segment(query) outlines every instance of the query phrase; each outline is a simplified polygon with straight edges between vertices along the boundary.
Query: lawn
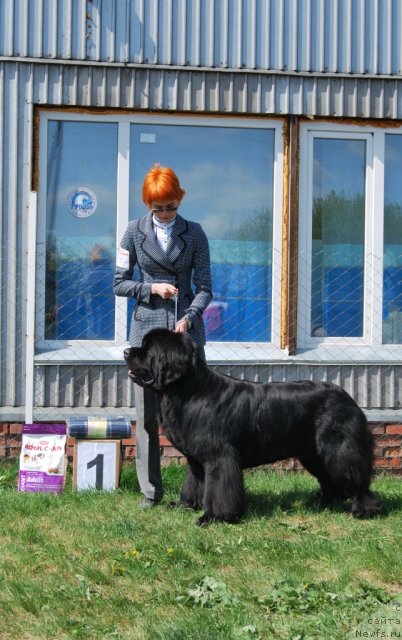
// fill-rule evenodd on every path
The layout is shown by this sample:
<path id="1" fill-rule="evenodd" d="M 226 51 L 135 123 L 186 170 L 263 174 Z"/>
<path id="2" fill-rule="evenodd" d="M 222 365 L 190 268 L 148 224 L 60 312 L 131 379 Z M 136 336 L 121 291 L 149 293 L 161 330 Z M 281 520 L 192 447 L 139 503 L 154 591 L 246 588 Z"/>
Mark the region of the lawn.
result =
<path id="1" fill-rule="evenodd" d="M 311 638 L 402 637 L 402 607 L 399 596 L 402 591 L 402 483 L 396 478 L 378 477 L 373 486 L 385 502 L 384 516 L 370 521 L 352 519 L 344 506 L 333 510 L 319 510 L 315 495 L 318 485 L 308 474 L 259 470 L 245 474 L 248 508 L 241 525 L 214 524 L 207 528 L 198 528 L 195 512 L 166 509 L 167 502 L 177 497 L 184 475 L 184 468 L 174 465 L 163 469 L 166 494 L 162 505 L 150 510 L 143 510 L 133 465 L 123 468 L 121 488 L 114 493 L 72 491 L 70 477 L 63 495 L 16 493 L 17 466 L 0 465 L 0 521 L 2 548 L 0 563 L 0 640 L 94 639 L 195 640 L 267 639 L 306 640 Z"/>

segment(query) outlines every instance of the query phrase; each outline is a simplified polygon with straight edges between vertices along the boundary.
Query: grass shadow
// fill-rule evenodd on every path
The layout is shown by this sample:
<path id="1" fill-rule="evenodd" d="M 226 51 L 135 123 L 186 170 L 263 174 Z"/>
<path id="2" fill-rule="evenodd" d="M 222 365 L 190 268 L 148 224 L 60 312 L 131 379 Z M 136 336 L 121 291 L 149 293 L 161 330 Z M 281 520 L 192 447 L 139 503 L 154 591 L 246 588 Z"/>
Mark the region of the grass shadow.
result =
<path id="1" fill-rule="evenodd" d="M 247 504 L 246 517 L 254 516 L 263 517 L 268 517 L 272 516 L 279 511 L 283 513 L 290 514 L 298 512 L 318 513 L 327 510 L 334 511 L 338 513 L 344 513 L 348 511 L 350 507 L 345 503 L 341 502 L 337 502 L 330 505 L 323 505 L 316 490 L 298 488 L 284 491 L 279 494 L 265 493 L 247 491 Z"/>

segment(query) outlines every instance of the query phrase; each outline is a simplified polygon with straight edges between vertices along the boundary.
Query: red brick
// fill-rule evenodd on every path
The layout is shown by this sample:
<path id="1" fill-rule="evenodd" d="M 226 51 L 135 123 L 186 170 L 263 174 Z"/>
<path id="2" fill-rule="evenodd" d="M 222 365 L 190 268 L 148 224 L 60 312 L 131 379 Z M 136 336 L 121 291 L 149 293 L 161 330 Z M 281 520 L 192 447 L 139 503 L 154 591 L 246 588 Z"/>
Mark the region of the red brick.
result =
<path id="1" fill-rule="evenodd" d="M 375 467 L 387 469 L 387 468 L 392 469 L 400 468 L 401 466 L 401 462 L 400 458 L 396 457 L 392 457 L 394 458 L 376 458 L 375 461 Z"/>
<path id="2" fill-rule="evenodd" d="M 402 456 L 402 452 L 401 447 L 395 446 L 397 447 L 389 447 L 385 448 L 383 452 L 383 456 L 387 458 L 390 457 L 396 457 L 394 456 L 400 457 Z"/>
<path id="3" fill-rule="evenodd" d="M 375 445 L 380 446 L 393 445 L 397 445 L 401 443 L 401 437 L 397 434 L 385 434 L 387 435 L 380 436 L 377 438 L 375 438 Z"/>
<path id="4" fill-rule="evenodd" d="M 4 423 L 0 425 L 0 433 L 9 433 L 9 425 L 5 423 Z"/>
<path id="5" fill-rule="evenodd" d="M 402 435 L 402 424 L 391 424 L 386 426 L 386 433 L 389 434 L 398 434 Z"/>
<path id="6" fill-rule="evenodd" d="M 68 447 L 73 447 L 75 443 L 75 438 L 71 437 L 67 437 L 67 441 L 66 443 Z"/>
<path id="7" fill-rule="evenodd" d="M 8 439 L 8 446 L 11 447 L 20 449 L 21 447 L 21 439 L 17 437 L 11 438 L 10 436 Z"/>
<path id="8" fill-rule="evenodd" d="M 369 425 L 369 427 L 373 435 L 381 435 L 385 433 L 385 425 L 377 425 L 373 426 Z"/>
<path id="9" fill-rule="evenodd" d="M 10 428 L 10 434 L 21 434 L 22 432 L 22 424 L 10 424 L 9 430 Z"/>
<path id="10" fill-rule="evenodd" d="M 126 459 L 131 459 L 135 457 L 135 447 L 124 447 L 123 452 L 123 457 Z"/>
<path id="11" fill-rule="evenodd" d="M 8 453 L 8 450 L 6 446 L 0 444 L 0 458 L 6 458 Z"/>
<path id="12" fill-rule="evenodd" d="M 160 435 L 159 437 L 159 441 L 161 446 L 172 446 L 172 444 L 165 435 Z"/>
<path id="13" fill-rule="evenodd" d="M 126 438 L 122 440 L 122 445 L 125 446 L 134 446 L 136 443 L 136 438 L 134 437 L 130 437 L 132 438 Z"/>
<path id="14" fill-rule="evenodd" d="M 163 455 L 166 457 L 181 457 L 182 455 L 179 451 L 172 446 L 168 446 L 170 447 L 164 447 L 163 451 Z"/>

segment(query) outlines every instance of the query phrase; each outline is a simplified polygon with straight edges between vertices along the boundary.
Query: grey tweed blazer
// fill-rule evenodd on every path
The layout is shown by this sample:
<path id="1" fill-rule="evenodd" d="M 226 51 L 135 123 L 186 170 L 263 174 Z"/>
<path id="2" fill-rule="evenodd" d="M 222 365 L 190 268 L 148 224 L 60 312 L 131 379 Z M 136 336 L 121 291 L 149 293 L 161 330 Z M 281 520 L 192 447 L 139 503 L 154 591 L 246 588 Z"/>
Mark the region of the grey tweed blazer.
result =
<path id="1" fill-rule="evenodd" d="M 208 240 L 200 224 L 188 221 L 177 215 L 166 253 L 160 248 L 154 232 L 151 212 L 145 216 L 130 222 L 122 239 L 116 265 L 113 287 L 116 296 L 135 297 L 137 303 L 131 319 L 129 342 L 131 346 L 140 346 L 144 335 L 153 328 L 160 327 L 174 328 L 175 310 L 175 302 L 171 299 L 164 299 L 157 295 L 151 294 L 151 284 L 157 282 L 167 282 L 175 285 L 179 292 L 178 296 L 177 315 L 178 320 L 185 316 L 191 319 L 194 325 L 189 334 L 198 348 L 205 344 L 205 331 L 202 315 L 212 298 L 210 258 Z M 133 279 L 134 269 L 137 265 L 140 275 Z"/>

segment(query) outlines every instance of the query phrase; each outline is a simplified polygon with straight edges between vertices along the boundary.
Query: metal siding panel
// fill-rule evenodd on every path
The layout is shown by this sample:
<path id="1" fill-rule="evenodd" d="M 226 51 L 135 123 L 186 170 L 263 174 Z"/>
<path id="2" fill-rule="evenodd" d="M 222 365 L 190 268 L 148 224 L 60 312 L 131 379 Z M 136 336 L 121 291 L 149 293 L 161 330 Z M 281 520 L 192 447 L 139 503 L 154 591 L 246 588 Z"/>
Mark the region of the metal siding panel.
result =
<path id="1" fill-rule="evenodd" d="M 338 23 L 337 27 L 338 33 L 338 39 L 339 47 L 338 62 L 337 67 L 345 73 L 350 73 L 352 69 L 352 0 L 342 0 L 339 7 Z"/>
<path id="2" fill-rule="evenodd" d="M 125 2 L 115 2 L 115 26 L 114 28 L 115 32 L 114 43 L 113 60 L 123 62 L 129 62 L 129 57 L 130 35 L 129 28 L 132 17 L 131 14 L 131 4 L 128 0 Z"/>
<path id="3" fill-rule="evenodd" d="M 166 65 L 190 65 L 194 67 L 246 69 L 262 69 L 278 71 L 377 74 L 402 74 L 402 8 L 400 0 L 194 0 L 90 0 L 3 0 L 0 4 L 0 55 L 26 57 L 72 59 L 123 63 L 127 62 Z"/>
<path id="4" fill-rule="evenodd" d="M 256 67 L 262 69 L 269 69 L 269 23 L 270 19 L 269 8 L 269 2 L 264 0 L 257 0 L 256 9 Z"/>
<path id="5" fill-rule="evenodd" d="M 309 72 L 311 67 L 312 26 L 311 0 L 300 0 L 297 5 L 297 18 L 295 38 L 296 56 L 295 70 Z"/>
<path id="6" fill-rule="evenodd" d="M 224 0 L 223 10 L 224 16 L 221 21 L 226 20 L 225 26 L 227 31 L 221 43 L 222 51 L 221 62 L 223 67 L 234 68 L 241 68 L 242 57 L 242 26 L 243 0 L 233 0 L 233 2 L 228 2 L 228 0 Z"/>
<path id="7" fill-rule="evenodd" d="M 164 2 L 159 4 L 158 17 L 158 31 L 157 54 L 158 63 L 166 65 L 172 65 L 173 19 L 172 0 L 164 0 Z"/>
<path id="8" fill-rule="evenodd" d="M 398 75 L 402 75 L 402 48 L 401 44 L 402 40 L 402 3 L 398 0 L 393 0 L 392 8 L 393 12 L 392 23 L 392 73 Z"/>
<path id="9" fill-rule="evenodd" d="M 143 0 L 131 0 L 130 5 L 129 41 L 129 61 L 135 63 L 142 63 L 144 60 L 144 49 L 143 45 L 144 39 L 144 9 Z"/>
<path id="10" fill-rule="evenodd" d="M 379 26 L 378 30 L 379 50 L 379 61 L 378 70 L 380 74 L 392 74 L 392 68 L 391 62 L 392 52 L 392 0 L 382 0 L 379 9 Z"/>
<path id="11" fill-rule="evenodd" d="M 57 30 L 58 18 L 58 2 L 53 0 L 44 0 L 42 4 L 38 3 L 35 4 L 36 10 L 34 13 L 32 21 L 33 27 L 30 36 L 30 56 L 33 57 L 55 58 L 57 54 L 57 50 L 58 34 Z"/>
<path id="12" fill-rule="evenodd" d="M 7 218 L 2 218 L 3 227 L 2 244 L 2 261 L 4 272 L 2 283 L 5 287 L 5 304 L 3 308 L 7 310 L 6 317 L 2 329 L 3 348 L 2 352 L 7 373 L 7 385 L 5 391 L 5 404 L 12 407 L 15 402 L 16 387 L 15 382 L 17 370 L 16 369 L 18 360 L 17 351 L 18 346 L 16 340 L 17 317 L 19 309 L 17 287 L 21 287 L 21 274 L 18 268 L 20 263 L 21 249 L 18 245 L 18 224 L 21 213 L 22 192 L 21 185 L 21 177 L 18 171 L 20 161 L 18 144 L 19 140 L 19 127 L 22 122 L 20 118 L 23 105 L 19 100 L 18 85 L 18 66 L 13 64 L 5 67 L 5 87 L 6 93 L 3 108 L 3 148 L 5 155 L 5 161 L 3 165 L 3 207 Z"/>
<path id="13" fill-rule="evenodd" d="M 144 62 L 155 64 L 158 62 L 158 5 L 157 0 L 149 0 L 144 3 L 144 33 L 143 48 L 144 52 L 143 57 Z"/>
<path id="14" fill-rule="evenodd" d="M 173 12 L 172 19 L 173 26 L 172 37 L 172 47 L 173 51 L 172 56 L 172 64 L 182 66 L 186 65 L 186 4 L 179 0 L 173 0 L 172 11 Z"/>
<path id="15" fill-rule="evenodd" d="M 116 13 L 119 2 L 112 2 L 102 2 L 100 16 L 101 27 L 99 41 L 100 44 L 99 53 L 96 59 L 110 62 L 116 60 L 115 50 L 116 30 Z M 119 61 L 121 60 L 120 56 L 116 59 Z M 127 37 L 125 33 L 123 37 Z"/>
<path id="16" fill-rule="evenodd" d="M 297 48 L 298 42 L 297 38 L 298 34 L 298 24 L 300 12 L 299 10 L 301 5 L 298 4 L 297 0 L 290 0 L 285 4 L 284 23 L 284 42 L 283 65 L 283 70 L 296 71 L 298 70 L 298 50 Z M 305 39 L 305 34 L 302 35 Z"/>
<path id="17" fill-rule="evenodd" d="M 217 68 L 228 68 L 228 55 L 229 41 L 231 30 L 229 26 L 229 13 L 228 0 L 221 0 L 219 7 L 220 11 L 219 12 L 218 34 L 217 49 Z M 235 6 L 235 1 L 232 6 Z"/>
<path id="18" fill-rule="evenodd" d="M 72 0 L 60 0 L 58 15 L 58 36 L 57 57 L 64 59 L 68 59 L 75 58 L 73 47 L 73 36 L 74 30 Z M 80 0 L 77 0 L 77 5 Z"/>
<path id="19" fill-rule="evenodd" d="M 29 9 L 27 0 L 15 0 L 14 23 L 14 55 L 22 57 L 26 57 L 28 54 L 28 13 Z"/>
<path id="20" fill-rule="evenodd" d="M 63 4 L 66 8 L 66 16 L 71 15 L 70 22 L 72 27 L 71 36 L 71 58 L 78 60 L 85 60 L 87 56 L 90 57 L 88 53 L 92 42 L 93 31 L 90 28 L 90 17 L 87 18 L 87 0 L 63 0 Z M 64 25 L 60 27 L 64 30 Z"/>
<path id="21" fill-rule="evenodd" d="M 345 389 L 363 409 L 382 409 L 389 408 L 398 409 L 401 403 L 402 381 L 402 368 L 398 366 L 381 367 L 380 365 L 316 365 L 288 363 L 256 364 L 224 364 L 211 366 L 215 370 L 231 376 L 237 379 L 264 383 L 306 380 L 331 382 Z M 57 407 L 68 415 L 71 408 L 82 411 L 88 408 L 97 408 L 120 409 L 123 414 L 135 407 L 134 387 L 127 377 L 125 365 L 91 365 L 87 366 L 75 365 L 36 366 L 35 374 L 36 386 L 35 400 L 36 406 L 51 409 Z M 42 415 L 46 418 L 46 412 L 42 410 Z"/>
<path id="22" fill-rule="evenodd" d="M 0 55 L 11 56 L 14 54 L 14 39 L 13 35 L 14 13 L 14 4 L 13 0 L 5 0 L 0 3 Z"/>
<path id="23" fill-rule="evenodd" d="M 311 63 L 311 71 L 323 72 L 325 67 L 324 56 L 324 43 L 327 36 L 324 9 L 324 3 L 318 0 L 315 0 L 312 5 L 312 39 L 311 46 L 312 50 Z"/>
<path id="24" fill-rule="evenodd" d="M 88 4 L 85 16 L 85 58 L 94 61 L 102 59 L 101 47 L 104 43 L 105 36 L 107 35 L 106 24 L 107 20 L 103 25 L 102 14 L 103 7 L 102 0 L 94 0 Z M 112 4 L 108 3 L 106 6 L 110 9 Z"/>

